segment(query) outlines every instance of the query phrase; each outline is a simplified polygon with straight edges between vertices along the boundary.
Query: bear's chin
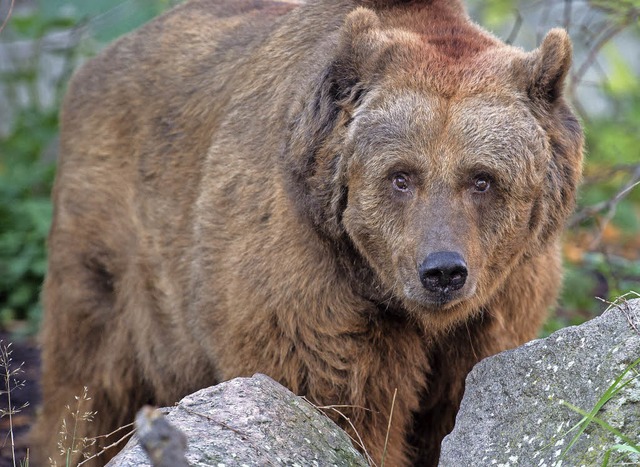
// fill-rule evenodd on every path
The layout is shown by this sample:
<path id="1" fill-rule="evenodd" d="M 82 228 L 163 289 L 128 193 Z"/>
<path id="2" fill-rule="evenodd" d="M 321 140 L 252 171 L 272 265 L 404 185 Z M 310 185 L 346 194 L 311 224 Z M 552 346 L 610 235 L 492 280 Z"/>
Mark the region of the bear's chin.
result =
<path id="1" fill-rule="evenodd" d="M 480 306 L 475 285 L 467 290 L 467 287 L 449 294 L 444 293 L 440 296 L 431 294 L 424 293 L 419 296 L 405 297 L 402 300 L 405 312 L 414 320 L 419 323 L 426 330 L 440 332 L 449 330 L 461 322 L 476 314 L 482 307 Z"/>

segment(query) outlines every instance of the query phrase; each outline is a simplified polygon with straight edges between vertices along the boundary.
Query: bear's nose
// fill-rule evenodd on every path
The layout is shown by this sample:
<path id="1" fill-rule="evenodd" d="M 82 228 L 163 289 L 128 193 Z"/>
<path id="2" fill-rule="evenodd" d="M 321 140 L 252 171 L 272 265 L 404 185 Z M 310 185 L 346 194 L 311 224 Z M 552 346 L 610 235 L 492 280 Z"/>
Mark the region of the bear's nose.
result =
<path id="1" fill-rule="evenodd" d="M 430 253 L 418 269 L 421 282 L 428 291 L 434 292 L 445 293 L 459 289 L 464 286 L 467 276 L 467 267 L 463 258 L 459 253 L 448 251 Z"/>

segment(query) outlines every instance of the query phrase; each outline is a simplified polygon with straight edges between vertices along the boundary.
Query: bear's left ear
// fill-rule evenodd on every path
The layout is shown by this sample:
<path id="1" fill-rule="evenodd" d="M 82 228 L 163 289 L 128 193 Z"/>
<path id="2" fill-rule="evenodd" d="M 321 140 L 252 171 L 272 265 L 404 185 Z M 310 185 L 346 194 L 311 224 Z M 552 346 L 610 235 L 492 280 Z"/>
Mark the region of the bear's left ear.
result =
<path id="1" fill-rule="evenodd" d="M 335 47 L 327 59 L 326 65 L 313 82 L 309 91 L 305 91 L 300 108 L 292 115 L 291 134 L 283 155 L 287 173 L 291 175 L 295 201 L 303 215 L 311 218 L 318 229 L 335 238 L 343 234 L 341 219 L 346 203 L 347 189 L 343 179 L 346 166 L 344 142 L 347 126 L 379 71 L 381 55 L 387 47 L 388 42 L 375 12 L 366 8 L 358 7 L 348 14 L 337 33 Z"/>
<path id="2" fill-rule="evenodd" d="M 572 44 L 566 31 L 560 28 L 555 28 L 548 32 L 540 47 L 531 53 L 527 60 L 527 92 L 530 98 L 534 101 L 552 104 L 562 95 L 566 77 L 570 68 L 572 60 Z"/>

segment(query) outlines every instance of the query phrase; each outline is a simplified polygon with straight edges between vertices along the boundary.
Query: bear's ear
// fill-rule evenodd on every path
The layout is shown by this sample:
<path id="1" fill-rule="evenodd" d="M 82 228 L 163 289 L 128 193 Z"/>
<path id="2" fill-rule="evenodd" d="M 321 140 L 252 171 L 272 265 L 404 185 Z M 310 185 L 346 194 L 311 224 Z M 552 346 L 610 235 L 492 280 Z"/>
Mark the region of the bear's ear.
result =
<path id="1" fill-rule="evenodd" d="M 331 97 L 344 108 L 357 103 L 372 76 L 374 75 L 379 56 L 384 47 L 384 35 L 381 31 L 379 17 L 372 11 L 363 7 L 359 7 L 346 16 L 344 23 L 339 33 L 338 42 L 335 55 L 327 71 L 326 78 L 331 89 Z"/>
<path id="2" fill-rule="evenodd" d="M 343 180 L 346 163 L 344 144 L 345 129 L 370 86 L 380 62 L 380 56 L 386 47 L 386 35 L 381 31 L 379 17 L 369 9 L 359 7 L 347 15 L 337 34 L 334 51 L 309 91 L 305 92 L 298 112 L 292 115 L 291 132 L 284 155 L 287 171 L 291 176 L 295 199 L 305 216 L 309 216 L 318 228 L 336 239 L 342 235 L 341 216 L 345 207 L 347 190 Z"/>
<path id="3" fill-rule="evenodd" d="M 572 62 L 572 45 L 568 35 L 564 29 L 554 28 L 546 35 L 540 47 L 529 55 L 525 65 L 527 69 L 526 88 L 529 97 L 534 101 L 552 104 L 562 95 L 565 81 Z"/>

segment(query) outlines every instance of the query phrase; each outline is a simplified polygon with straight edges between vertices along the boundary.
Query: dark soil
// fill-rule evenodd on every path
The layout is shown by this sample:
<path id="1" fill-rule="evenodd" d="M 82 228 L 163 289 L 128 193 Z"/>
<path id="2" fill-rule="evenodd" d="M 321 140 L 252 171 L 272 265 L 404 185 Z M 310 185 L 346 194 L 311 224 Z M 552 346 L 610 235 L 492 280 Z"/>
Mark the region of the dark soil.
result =
<path id="1" fill-rule="evenodd" d="M 14 410 L 28 404 L 12 416 L 11 425 L 7 414 L 0 418 L 0 467 L 13 467 L 13 463 L 10 430 L 11 426 L 13 427 L 16 467 L 26 458 L 28 445 L 25 437 L 34 420 L 35 412 L 40 400 L 39 380 L 40 370 L 40 362 L 39 351 L 33 338 L 16 338 L 7 333 L 0 330 L 0 346 L 4 347 L 12 343 L 8 350 L 12 351 L 10 366 L 12 371 L 23 364 L 21 372 L 12 378 L 11 403 Z M 0 409 L 4 414 L 8 407 L 8 400 L 6 392 L 6 368 L 0 368 L 2 375 L 0 382 Z M 13 379 L 24 382 L 23 386 L 14 389 Z"/>

